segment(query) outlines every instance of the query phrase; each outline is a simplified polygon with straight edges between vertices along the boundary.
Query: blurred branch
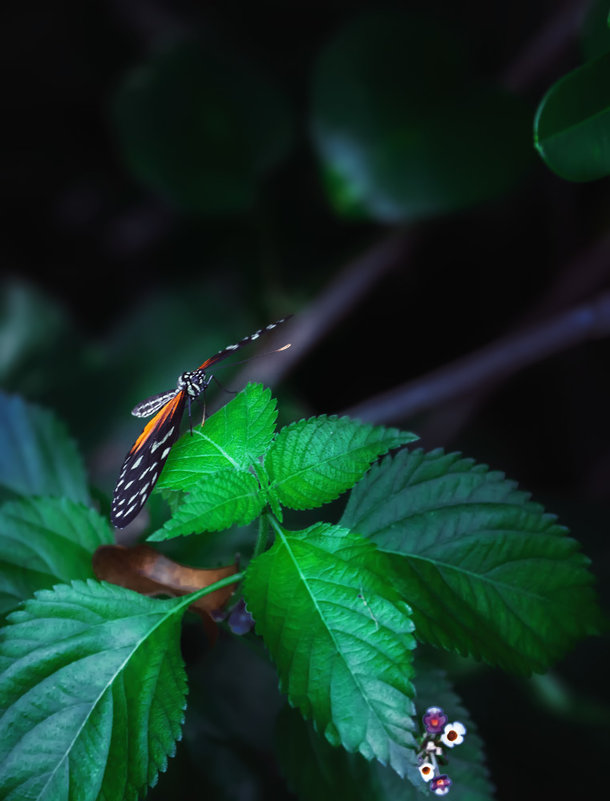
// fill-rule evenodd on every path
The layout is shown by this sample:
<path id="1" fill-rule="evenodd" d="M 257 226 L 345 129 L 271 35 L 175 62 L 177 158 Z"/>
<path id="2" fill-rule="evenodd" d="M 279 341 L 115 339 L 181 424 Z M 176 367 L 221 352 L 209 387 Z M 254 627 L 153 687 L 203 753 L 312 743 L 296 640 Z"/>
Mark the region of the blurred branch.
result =
<path id="1" fill-rule="evenodd" d="M 588 0 L 567 0 L 526 45 L 505 71 L 502 77 L 504 86 L 509 90 L 517 93 L 521 92 L 546 76 L 563 52 L 576 38 L 589 5 Z"/>
<path id="2" fill-rule="evenodd" d="M 240 385 L 253 378 L 271 384 L 280 380 L 342 320 L 366 295 L 369 289 L 402 259 L 406 257 L 412 235 L 401 231 L 386 238 L 344 268 L 315 301 L 274 338 L 273 345 L 290 341 L 294 346 L 278 359 L 269 359 L 244 368 L 237 379 Z M 583 0 L 568 0 L 532 39 L 505 71 L 503 81 L 508 89 L 520 91 L 536 82 L 575 39 L 589 4 Z M 583 275 L 568 270 L 539 308 L 534 309 L 531 316 L 539 319 L 539 313 L 548 313 L 555 307 L 561 307 L 577 284 L 580 291 L 571 296 L 571 302 L 588 294 L 588 290 L 598 283 L 595 271 L 605 274 L 609 264 L 595 253 L 590 261 L 594 269 L 586 272 L 590 280 L 583 280 Z M 495 369 L 488 372 L 484 384 L 475 372 L 467 372 L 470 390 L 478 389 L 481 396 L 462 399 L 464 414 L 452 420 L 459 427 L 484 400 L 494 381 L 507 377 L 530 362 L 513 363 L 517 353 L 513 353 L 506 365 L 495 365 Z M 454 369 L 450 366 L 428 375 L 437 379 L 428 386 L 426 378 L 404 385 L 411 404 L 423 380 L 426 398 L 416 403 L 417 411 L 437 406 L 447 397 L 454 398 L 456 393 L 445 382 L 444 373 Z M 353 407 L 375 415 L 374 407 L 379 400 L 401 396 L 401 388 Z M 530 333 L 520 334 L 516 333 L 499 342 L 519 343 L 524 336 L 526 342 Z M 610 236 L 599 244 L 600 251 L 606 255 L 610 241 Z M 532 363 L 547 355 L 543 347 L 538 357 L 531 351 Z M 560 345 L 561 337 L 556 337 L 557 351 L 576 343 Z M 470 356 L 453 365 L 469 365 Z M 503 359 L 512 349 L 510 344 L 501 354 Z M 432 387 L 437 387 L 441 394 L 435 398 Z M 380 419 L 386 419 L 382 413 Z"/>
<path id="3" fill-rule="evenodd" d="M 580 254 L 562 271 L 541 300 L 530 309 L 508 335 L 513 335 L 538 321 L 565 310 L 580 301 L 584 301 L 602 289 L 607 281 L 610 273 L 610 233 Z M 425 420 L 419 431 L 423 439 L 431 439 L 430 445 L 439 444 L 447 445 L 477 412 L 508 376 L 500 377 L 495 383 L 490 382 L 448 407 L 441 408 Z"/>
<path id="4" fill-rule="evenodd" d="M 253 378 L 266 384 L 272 384 L 278 381 L 328 334 L 357 305 L 365 299 L 371 288 L 399 263 L 403 263 L 408 258 L 413 240 L 413 232 L 402 229 L 393 233 L 348 264 L 343 269 L 311 304 L 278 332 L 272 341 L 271 348 L 289 341 L 293 346 L 278 358 L 257 360 L 255 364 L 247 364 L 235 381 L 240 386 Z"/>
<path id="5" fill-rule="evenodd" d="M 610 336 L 610 292 L 603 292 L 592 301 L 558 315 L 536 326 L 503 338 L 441 368 L 347 409 L 344 413 L 368 422 L 396 423 L 445 402 L 462 397 L 489 384 L 506 378 L 524 368 L 585 341 Z"/>
<path id="6" fill-rule="evenodd" d="M 522 323 L 536 320 L 571 306 L 580 301 L 585 300 L 604 286 L 610 274 L 610 230 L 607 234 L 580 253 L 559 273 L 556 279 L 539 303 L 528 313 Z"/>

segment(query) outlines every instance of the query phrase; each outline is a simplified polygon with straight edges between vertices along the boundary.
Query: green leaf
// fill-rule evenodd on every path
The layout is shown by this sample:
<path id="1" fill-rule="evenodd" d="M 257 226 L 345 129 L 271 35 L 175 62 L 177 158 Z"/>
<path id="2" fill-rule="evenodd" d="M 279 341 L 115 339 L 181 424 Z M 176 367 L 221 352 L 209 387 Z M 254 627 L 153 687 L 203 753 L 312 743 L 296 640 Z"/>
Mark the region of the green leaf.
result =
<path id="1" fill-rule="evenodd" d="M 188 599 L 152 600 L 126 589 L 90 581 L 57 586 L 53 591 L 43 590 L 10 617 L 11 625 L 4 627 L 0 649 L 0 797 L 17 801 L 120 799 L 134 801 L 165 767 L 180 734 L 185 704 L 186 683 L 179 645 L 181 617 L 188 604 Z"/>
<path id="2" fill-rule="evenodd" d="M 188 714 L 180 747 L 168 773 L 160 778 L 159 786 L 151 794 L 150 801 L 168 801 L 179 796 L 186 801 L 263 801 L 286 797 L 280 784 L 272 757 L 274 722 L 285 701 L 278 691 L 276 671 L 260 647 L 253 648 L 253 638 L 220 636 L 211 654 L 190 661 L 188 674 L 189 684 Z M 200 639 L 194 623 L 185 625 L 185 635 Z M 180 762 L 185 770 L 177 775 Z M 183 794 L 176 788 L 186 788 Z"/>
<path id="3" fill-rule="evenodd" d="M 377 427 L 363 424 L 349 417 L 321 416 L 299 421 L 283 428 L 265 456 L 265 465 L 271 481 L 270 490 L 284 506 L 300 510 L 314 508 L 335 499 L 358 481 L 376 458 L 389 450 L 417 439 L 416 435 L 393 428 Z"/>
<path id="4" fill-rule="evenodd" d="M 209 418 L 204 425 L 194 427 L 192 438 L 188 431 L 173 447 L 157 485 L 158 489 L 191 490 L 201 481 L 203 475 L 215 473 L 229 468 L 245 470 L 256 459 L 263 454 L 273 437 L 277 415 L 276 402 L 271 396 L 271 391 L 258 384 L 249 384 L 237 396 Z"/>
<path id="5" fill-rule="evenodd" d="M 587 558 L 578 552 L 578 543 L 565 535 L 567 531 L 504 476 L 457 454 L 415 451 L 402 453 L 374 468 L 352 493 L 340 523 L 370 538 L 390 556 L 400 593 L 412 607 L 418 639 L 460 654 L 469 654 L 514 672 L 543 671 L 580 637 L 597 631 L 599 616 Z"/>
<path id="6" fill-rule="evenodd" d="M 336 801 L 344 798 L 353 801 L 420 801 L 423 792 L 429 793 L 416 768 L 414 758 L 407 777 L 413 776 L 413 784 L 401 777 L 394 771 L 378 762 L 369 762 L 357 753 L 349 753 L 341 748 L 334 748 L 314 730 L 313 726 L 299 715 L 297 711 L 286 706 L 279 716 L 276 740 L 276 750 L 280 766 L 289 786 L 301 801 Z M 420 787 L 414 784 L 419 780 Z"/>
<path id="7" fill-rule="evenodd" d="M 113 534 L 108 522 L 95 511 L 64 498 L 27 498 L 7 502 L 0 507 L 0 614 L 5 614 L 38 590 L 74 579 L 94 578 L 91 562 L 92 553 L 101 545 L 113 542 Z"/>
<path id="8" fill-rule="evenodd" d="M 414 763 L 407 775 L 408 782 L 399 778 L 396 773 L 375 762 L 367 762 L 358 754 L 350 754 L 342 749 L 333 748 L 294 710 L 286 707 L 279 717 L 276 748 L 280 765 L 291 787 L 302 801 L 335 801 L 337 797 L 348 798 L 352 801 L 416 801 L 424 794 L 429 797 L 429 791 Z M 418 723 L 428 707 L 439 706 L 445 710 L 451 722 L 458 720 L 466 726 L 467 734 L 464 743 L 445 754 L 449 763 L 441 769 L 452 778 L 451 798 L 460 801 L 493 801 L 493 789 L 485 762 L 483 746 L 475 725 L 442 671 L 428 666 L 417 655 L 415 659 L 417 693 L 415 700 Z"/>
<path id="9" fill-rule="evenodd" d="M 261 180 L 290 150 L 292 134 L 292 114 L 284 94 L 255 64 L 249 63 L 223 43 L 207 42 L 182 42 L 167 48 L 130 74 L 117 93 L 114 104 L 114 119 L 120 144 L 127 162 L 134 173 L 145 185 L 161 193 L 182 209 L 203 214 L 231 214 L 248 209 L 255 200 Z"/>
<path id="10" fill-rule="evenodd" d="M 200 486 L 192 489 L 184 502 L 164 526 L 149 537 L 149 541 L 158 541 L 202 531 L 218 531 L 234 525 L 246 525 L 258 516 L 265 504 L 265 497 L 260 491 L 257 479 L 252 473 L 239 470 L 224 470 L 204 478 Z"/>
<path id="11" fill-rule="evenodd" d="M 449 722 L 460 721 L 465 727 L 467 731 L 464 742 L 454 749 L 445 749 L 445 754 L 449 764 L 441 769 L 450 776 L 453 782 L 450 792 L 451 801 L 493 801 L 495 795 L 486 764 L 483 743 L 477 732 L 477 728 L 443 671 L 428 665 L 422 660 L 416 660 L 416 705 L 417 715 L 420 720 L 429 706 L 440 706 L 449 717 Z"/>
<path id="12" fill-rule="evenodd" d="M 450 212 L 501 194 L 515 185 L 531 161 L 530 125 L 531 113 L 521 101 L 498 88 L 483 86 L 469 75 L 465 55 L 457 37 L 440 24 L 411 13 L 378 10 L 364 14 L 346 26 L 322 53 L 316 67 L 313 88 L 313 134 L 331 201 L 340 214 L 391 222 L 408 221 Z"/>
<path id="13" fill-rule="evenodd" d="M 277 536 L 272 548 L 251 562 L 246 573 L 244 592 L 248 607 L 278 669 L 281 687 L 288 697 L 333 745 L 341 744 L 350 752 L 358 751 L 368 759 L 376 758 L 403 776 L 413 758 L 411 665 L 414 642 L 408 607 L 399 597 L 388 579 L 389 566 L 385 559 L 370 542 L 342 528 L 325 524 L 317 524 L 303 531 L 287 532 L 276 525 Z"/>
<path id="14" fill-rule="evenodd" d="M 27 403 L 17 396 L 10 396 L 0 392 L 0 497 L 13 497 L 17 494 L 63 496 L 77 502 L 88 503 L 89 497 L 83 464 L 76 447 L 65 427 L 52 413 L 33 404 Z"/>
<path id="15" fill-rule="evenodd" d="M 534 124 L 535 146 L 549 168 L 562 178 L 573 181 L 587 181 L 601 178 L 610 174 L 610 56 L 609 52 L 564 76 L 552 86 L 539 105 Z"/>

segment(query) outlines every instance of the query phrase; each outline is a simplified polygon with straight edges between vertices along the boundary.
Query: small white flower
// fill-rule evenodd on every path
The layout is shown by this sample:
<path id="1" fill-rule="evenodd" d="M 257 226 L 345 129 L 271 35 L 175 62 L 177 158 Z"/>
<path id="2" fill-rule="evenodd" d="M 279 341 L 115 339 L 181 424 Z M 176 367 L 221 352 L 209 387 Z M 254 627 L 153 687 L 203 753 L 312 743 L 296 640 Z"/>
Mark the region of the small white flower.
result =
<path id="1" fill-rule="evenodd" d="M 419 767 L 419 769 L 422 779 L 427 782 L 433 778 L 434 774 L 434 767 L 431 762 L 425 761 Z"/>
<path id="2" fill-rule="evenodd" d="M 462 723 L 457 721 L 446 725 L 440 739 L 446 747 L 452 748 L 457 745 L 461 744 L 464 740 L 464 736 L 466 733 L 466 729 Z"/>

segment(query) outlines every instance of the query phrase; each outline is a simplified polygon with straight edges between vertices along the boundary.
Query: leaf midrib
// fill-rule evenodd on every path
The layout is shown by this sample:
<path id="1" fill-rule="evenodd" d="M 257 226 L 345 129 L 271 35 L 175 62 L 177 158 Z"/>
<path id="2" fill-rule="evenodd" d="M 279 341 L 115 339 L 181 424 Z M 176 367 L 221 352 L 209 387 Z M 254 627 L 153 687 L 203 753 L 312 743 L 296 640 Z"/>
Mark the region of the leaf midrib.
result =
<path id="1" fill-rule="evenodd" d="M 65 763 L 94 711 L 107 691 L 111 688 L 128 663 L 134 656 L 143 643 L 147 641 L 161 625 L 168 621 L 170 617 L 178 612 L 191 601 L 182 600 L 166 614 L 164 614 L 148 633 L 137 642 L 106 684 L 100 691 L 96 699 L 91 704 L 88 712 L 65 751 L 62 757 L 50 773 L 46 782 L 37 797 L 42 797 L 47 787 L 54 777 L 61 766 Z M 130 621 L 143 617 L 147 617 L 155 612 L 149 612 L 137 615 L 129 616 Z M 105 620 L 88 629 L 91 630 L 108 622 L 107 618 Z"/>
<path id="2" fill-rule="evenodd" d="M 319 465 L 327 465 L 338 460 L 344 460 L 355 457 L 359 451 L 363 451 L 372 446 L 367 444 L 358 446 L 352 450 L 346 450 L 323 459 L 317 459 L 304 467 L 296 469 L 288 475 L 280 479 L 274 479 L 270 486 L 277 488 L 288 482 L 300 477 L 304 474 L 312 471 Z M 343 473 L 347 475 L 349 471 L 344 470 Z M 355 473 L 359 472 L 357 469 L 350 472 Z M 330 480 L 328 476 L 324 474 L 324 478 Z"/>
<path id="3" fill-rule="evenodd" d="M 275 526 L 277 532 L 309 596 L 321 622 L 328 634 L 332 642 L 336 654 L 340 655 L 344 665 L 353 679 L 360 693 L 361 698 L 365 700 L 369 713 L 377 720 L 383 731 L 385 731 L 389 739 L 396 743 L 395 738 L 388 732 L 385 723 L 380 718 L 376 711 L 372 706 L 368 695 L 364 690 L 362 683 L 358 675 L 354 673 L 339 646 L 332 630 L 325 622 L 325 618 L 321 610 L 305 576 L 299 566 L 297 557 L 289 546 L 288 540 L 283 531 L 279 526 Z"/>

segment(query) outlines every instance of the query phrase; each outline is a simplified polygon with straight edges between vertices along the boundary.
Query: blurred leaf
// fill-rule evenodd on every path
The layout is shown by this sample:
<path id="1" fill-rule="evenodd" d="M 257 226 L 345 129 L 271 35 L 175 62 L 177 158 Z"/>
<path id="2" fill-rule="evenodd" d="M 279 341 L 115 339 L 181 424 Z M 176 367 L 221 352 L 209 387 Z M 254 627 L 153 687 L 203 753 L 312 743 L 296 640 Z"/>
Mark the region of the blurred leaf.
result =
<path id="1" fill-rule="evenodd" d="M 371 538 L 390 558 L 401 596 L 412 606 L 417 636 L 422 640 L 457 653 L 469 654 L 512 671 L 526 673 L 545 670 L 582 636 L 598 632 L 600 617 L 587 558 L 579 552 L 578 542 L 566 536 L 566 529 L 501 474 L 454 453 L 405 451 L 376 465 L 353 490 L 340 524 Z"/>
<path id="2" fill-rule="evenodd" d="M 285 798 L 273 756 L 273 729 L 277 713 L 283 703 L 277 687 L 277 674 L 261 647 L 253 647 L 252 640 L 226 635 L 221 631 L 212 656 L 206 653 L 187 665 L 189 684 L 188 709 L 177 760 L 183 759 L 188 775 L 176 775 L 174 759 L 168 772 L 160 777 L 159 786 L 151 790 L 150 799 L 167 801 L 176 797 L 176 788 L 180 786 L 180 799 L 186 801 L 247 801 L 267 801 Z M 200 640 L 198 627 L 184 625 L 183 641 L 188 645 L 192 636 Z"/>
<path id="3" fill-rule="evenodd" d="M 601 178 L 610 174 L 610 52 L 567 74 L 552 86 L 539 105 L 534 124 L 535 145 L 548 167 L 561 177 L 571 181 L 587 181 Z"/>
<path id="4" fill-rule="evenodd" d="M 340 747 L 332 747 L 326 739 L 316 732 L 310 722 L 304 720 L 298 711 L 286 706 L 278 718 L 276 737 L 276 747 L 279 763 L 291 789 L 296 793 L 300 801 L 336 801 L 344 798 L 353 801 L 419 801 L 424 793 L 429 796 L 428 789 L 420 777 L 414 760 L 407 773 L 409 781 L 378 762 L 369 762 L 358 753 L 350 753 Z"/>
<path id="5" fill-rule="evenodd" d="M 585 17 L 581 31 L 581 42 L 583 55 L 585 60 L 591 60 L 597 58 L 610 51 L 610 7 L 607 0 L 594 0 L 590 4 L 588 12 Z"/>
<path id="6" fill-rule="evenodd" d="M 24 368 L 41 371 L 40 362 L 45 363 L 44 355 L 48 353 L 66 326 L 61 309 L 50 299 L 34 288 L 16 280 L 2 283 L 0 301 L 0 380 L 5 386 L 17 373 L 24 380 Z"/>
<path id="7" fill-rule="evenodd" d="M 174 203 L 185 210 L 207 214 L 224 214 L 244 211 L 251 206 L 256 196 L 260 178 L 285 156 L 290 147 L 291 131 L 291 115 L 285 98 L 278 88 L 261 73 L 257 66 L 244 61 L 224 45 L 203 41 L 178 43 L 157 55 L 128 76 L 114 99 L 114 117 L 119 140 L 130 168 L 143 183 L 165 195 Z"/>
<path id="8" fill-rule="evenodd" d="M 321 415 L 307 420 L 301 420 L 282 428 L 265 456 L 265 464 L 270 480 L 270 493 L 274 494 L 282 505 L 299 510 L 314 508 L 335 499 L 359 480 L 376 458 L 390 450 L 417 439 L 416 435 L 393 428 L 369 425 L 347 417 Z"/>
<path id="9" fill-rule="evenodd" d="M 439 215 L 498 195 L 515 185 L 529 162 L 531 147 L 528 133 L 530 114 L 519 100 L 498 89 L 480 86 L 468 76 L 464 58 L 453 38 L 440 26 L 403 13 L 379 12 L 363 15 L 341 32 L 320 57 L 315 74 L 313 93 L 313 133 L 332 203 L 341 214 L 394 222 Z"/>
<path id="10" fill-rule="evenodd" d="M 244 593 L 248 610 L 255 617 L 257 633 L 261 634 L 278 668 L 281 688 L 301 711 L 333 745 L 341 744 L 349 751 L 358 751 L 368 759 L 378 759 L 403 776 L 413 758 L 414 743 L 411 718 L 413 689 L 411 684 L 413 639 L 410 611 L 388 580 L 389 564 L 369 541 L 343 528 L 321 523 L 304 530 L 288 532 L 276 525 L 276 537 L 273 547 L 250 562 L 245 578 Z"/>
<path id="11" fill-rule="evenodd" d="M 112 542 L 113 535 L 108 522 L 95 511 L 64 498 L 36 497 L 6 502 L 0 508 L 0 614 L 4 614 L 38 590 L 51 587 L 58 582 L 94 577 L 91 561 L 94 551 L 101 545 Z"/>
<path id="12" fill-rule="evenodd" d="M 28 403 L 16 396 L 10 396 L 0 392 L 0 497 L 11 497 L 16 494 L 62 496 L 77 502 L 87 503 L 89 498 L 84 467 L 76 446 L 63 424 L 50 412 L 33 404 Z"/>
<path id="13" fill-rule="evenodd" d="M 182 616 L 189 602 L 184 599 L 154 601 L 122 588 L 89 580 L 42 591 L 10 617 L 10 625 L 4 627 L 0 647 L 0 711 L 3 735 L 0 739 L 0 798 L 64 801 L 76 798 L 86 801 L 103 798 L 135 801 L 166 767 L 180 734 L 185 704 L 186 684 L 179 643 Z"/>
<path id="14" fill-rule="evenodd" d="M 107 417 L 112 414 L 123 431 L 121 450 L 138 435 L 141 423 L 129 415 L 129 411 L 142 399 L 176 386 L 178 376 L 185 370 L 193 369 L 205 359 L 236 339 L 241 330 L 255 330 L 258 321 L 252 320 L 228 292 L 206 280 L 205 287 L 187 282 L 178 289 L 169 287 L 142 295 L 126 312 L 111 331 L 105 355 L 108 373 L 103 383 L 96 389 Z M 216 388 L 212 385 L 205 394 L 210 411 L 217 396 Z M 223 384 L 232 368 L 230 361 L 223 363 Z M 222 393 L 218 404 L 226 402 L 226 393 Z"/>

